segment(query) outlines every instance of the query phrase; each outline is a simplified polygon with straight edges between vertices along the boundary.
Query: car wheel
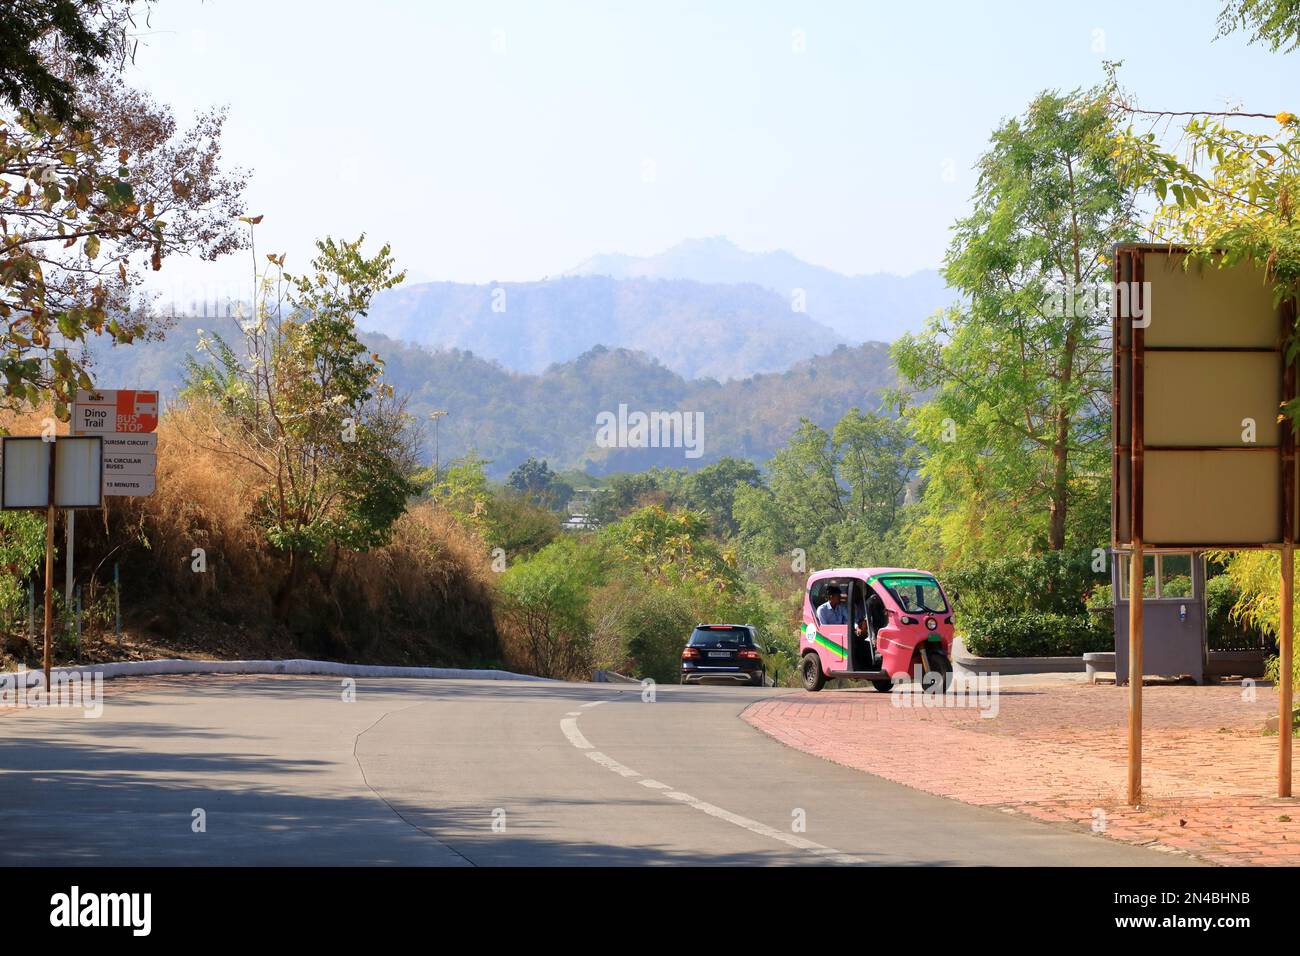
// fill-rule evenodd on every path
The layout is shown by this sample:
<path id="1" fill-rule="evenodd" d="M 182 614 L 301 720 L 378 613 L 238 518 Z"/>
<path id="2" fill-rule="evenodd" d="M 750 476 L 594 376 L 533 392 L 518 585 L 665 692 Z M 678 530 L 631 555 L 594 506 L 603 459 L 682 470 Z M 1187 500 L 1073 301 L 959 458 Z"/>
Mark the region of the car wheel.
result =
<path id="1" fill-rule="evenodd" d="M 765 671 L 761 671 L 756 676 L 756 680 L 753 686 L 762 687 L 766 686 L 766 676 Z"/>
<path id="2" fill-rule="evenodd" d="M 820 691 L 826 683 L 826 678 L 821 666 L 819 657 L 815 652 L 804 655 L 801 665 L 801 673 L 804 689 L 810 692 Z"/>

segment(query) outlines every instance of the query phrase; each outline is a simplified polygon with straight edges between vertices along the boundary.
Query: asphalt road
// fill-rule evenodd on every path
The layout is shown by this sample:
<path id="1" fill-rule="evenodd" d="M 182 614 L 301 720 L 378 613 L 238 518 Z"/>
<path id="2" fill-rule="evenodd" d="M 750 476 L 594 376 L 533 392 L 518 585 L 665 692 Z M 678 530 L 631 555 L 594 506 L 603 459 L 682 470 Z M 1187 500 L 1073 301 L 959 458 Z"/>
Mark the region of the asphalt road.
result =
<path id="1" fill-rule="evenodd" d="M 646 703 L 639 686 L 489 681 L 360 680 L 349 703 L 339 679 L 172 677 L 106 687 L 104 713 L 94 720 L 69 710 L 47 709 L 0 716 L 0 863 L 60 865 L 315 865 L 855 864 L 1178 865 L 1184 858 L 929 795 L 788 749 L 738 719 L 749 702 L 783 690 L 664 686 Z"/>

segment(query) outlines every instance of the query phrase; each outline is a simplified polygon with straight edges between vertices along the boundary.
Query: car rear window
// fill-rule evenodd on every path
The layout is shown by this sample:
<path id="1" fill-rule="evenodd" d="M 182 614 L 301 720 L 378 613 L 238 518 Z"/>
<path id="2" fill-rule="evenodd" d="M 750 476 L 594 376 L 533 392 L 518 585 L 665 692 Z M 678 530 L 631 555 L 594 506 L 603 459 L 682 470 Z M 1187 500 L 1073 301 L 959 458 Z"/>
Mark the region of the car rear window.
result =
<path id="1" fill-rule="evenodd" d="M 696 627 L 688 643 L 692 646 L 746 645 L 752 643 L 749 628 L 739 627 L 713 626 L 715 627 Z"/>

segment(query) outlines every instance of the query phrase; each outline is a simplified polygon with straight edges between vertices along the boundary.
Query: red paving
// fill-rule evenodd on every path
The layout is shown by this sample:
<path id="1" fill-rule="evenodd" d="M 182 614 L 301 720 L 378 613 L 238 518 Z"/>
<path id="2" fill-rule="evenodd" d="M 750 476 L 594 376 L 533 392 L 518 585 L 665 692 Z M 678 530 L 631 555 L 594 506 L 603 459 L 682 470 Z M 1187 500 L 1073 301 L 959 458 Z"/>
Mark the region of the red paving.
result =
<path id="1" fill-rule="evenodd" d="M 1277 693 L 1272 687 L 1254 687 L 1254 701 L 1237 685 L 1207 687 L 1162 685 L 1144 687 L 1144 804 L 1136 810 L 1127 806 L 1127 690 L 1110 685 L 1046 684 L 1004 687 L 998 695 L 996 716 L 982 718 L 977 707 L 905 708 L 870 688 L 783 696 L 758 702 L 744 711 L 744 720 L 787 745 L 915 788 L 969 803 L 1021 812 L 1042 820 L 1089 828 L 1119 840 L 1187 852 L 1214 864 L 1300 865 L 1300 800 L 1275 798 L 1278 737 L 1261 732 L 1265 719 L 1277 713 Z"/>

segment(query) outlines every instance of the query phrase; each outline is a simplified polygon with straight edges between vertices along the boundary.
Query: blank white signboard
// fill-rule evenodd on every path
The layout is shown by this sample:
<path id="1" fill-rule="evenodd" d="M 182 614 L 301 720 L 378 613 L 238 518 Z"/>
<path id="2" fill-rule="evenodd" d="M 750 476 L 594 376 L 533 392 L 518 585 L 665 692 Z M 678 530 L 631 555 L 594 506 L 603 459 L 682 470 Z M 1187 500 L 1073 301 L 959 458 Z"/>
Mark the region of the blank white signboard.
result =
<path id="1" fill-rule="evenodd" d="M 31 438 L 3 437 L 3 505 L 4 509 L 27 508 L 43 508 L 48 506 L 49 464 L 53 443 Z"/>
<path id="2" fill-rule="evenodd" d="M 83 508 L 100 507 L 102 503 L 102 442 L 98 437 L 60 436 L 53 443 L 36 437 L 7 437 L 2 438 L 3 456 L 3 478 L 0 492 L 4 509 L 45 508 L 49 505 L 49 466 L 51 453 L 55 453 L 55 506 L 61 508 Z"/>
<path id="3" fill-rule="evenodd" d="M 97 437 L 59 436 L 55 443 L 55 506 L 61 508 L 91 508 L 100 507 L 102 503 L 102 440 Z"/>

